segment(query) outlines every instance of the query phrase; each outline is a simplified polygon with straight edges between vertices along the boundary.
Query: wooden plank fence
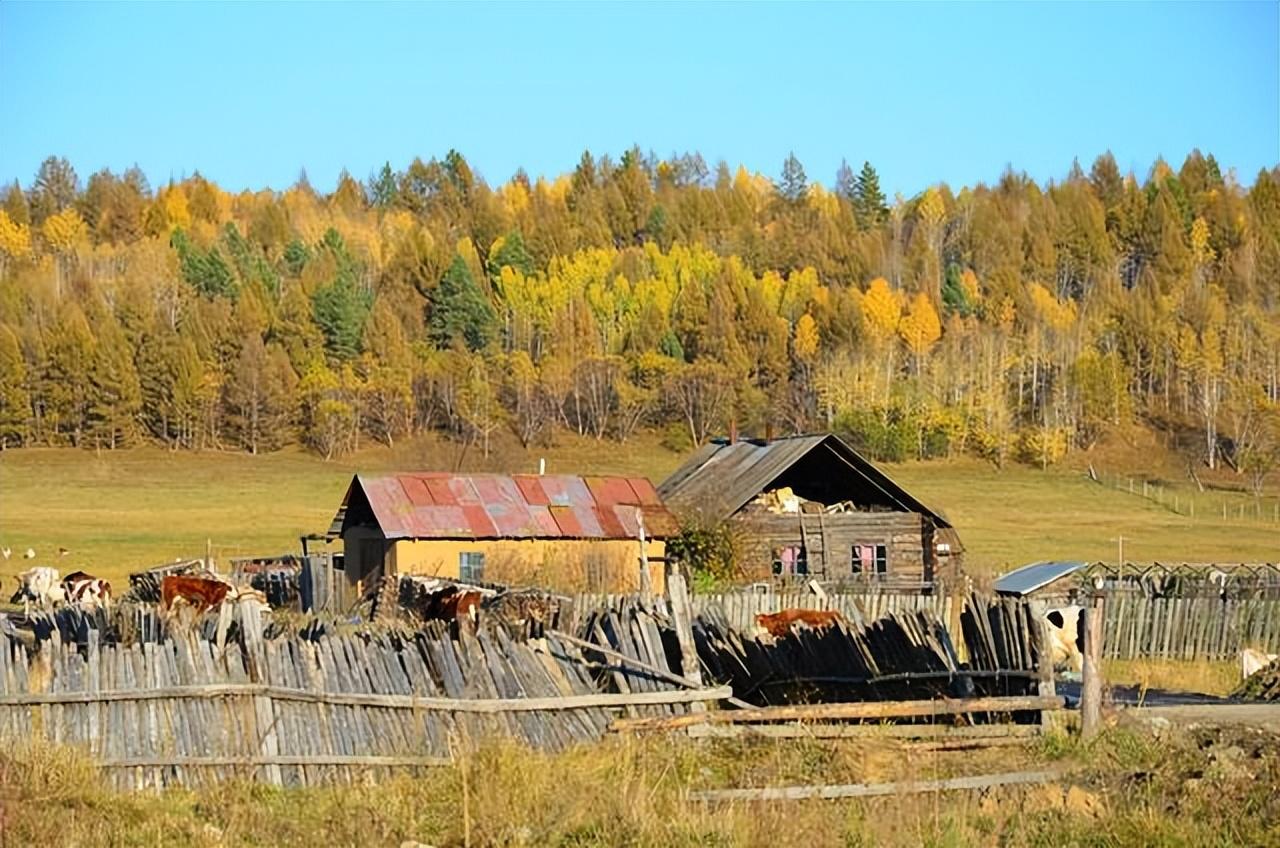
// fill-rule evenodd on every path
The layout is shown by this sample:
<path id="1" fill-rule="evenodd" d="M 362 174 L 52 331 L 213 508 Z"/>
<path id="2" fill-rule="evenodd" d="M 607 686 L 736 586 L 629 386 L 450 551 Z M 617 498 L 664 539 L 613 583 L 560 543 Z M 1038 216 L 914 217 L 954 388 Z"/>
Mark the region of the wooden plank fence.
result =
<path id="1" fill-rule="evenodd" d="M 750 632 L 756 625 L 756 615 L 789 609 L 836 610 L 849 622 L 859 627 L 892 614 L 928 611 L 943 622 L 954 622 L 953 613 L 958 613 L 961 601 L 951 595 L 928 595 L 881 591 L 873 589 L 862 591 L 831 591 L 821 596 L 805 588 L 767 592 L 739 591 L 691 595 L 690 599 L 693 616 L 700 616 L 714 611 L 725 625 L 741 632 Z M 575 596 L 573 621 L 575 626 L 582 621 L 588 611 L 617 605 L 635 596 L 623 595 L 588 594 Z"/>
<path id="2" fill-rule="evenodd" d="M 229 641 L 222 649 L 198 632 L 168 635 L 160 642 L 101 643 L 98 629 L 88 630 L 84 644 L 64 643 L 57 629 L 33 656 L 17 641 L 0 639 L 0 740 L 40 738 L 85 748 L 121 788 L 144 788 L 174 783 L 191 786 L 240 775 L 284 786 L 349 781 L 363 775 L 443 763 L 472 740 L 505 735 L 548 750 L 601 737 L 622 708 L 663 707 L 661 714 L 679 713 L 691 703 L 729 697 L 730 689 L 651 685 L 640 691 L 603 692 L 577 647 L 550 634 L 539 640 L 515 640 L 502 628 L 460 629 L 456 639 L 440 624 L 415 632 L 332 632 L 314 637 L 262 638 L 255 607 L 244 605 L 239 611 L 244 642 Z"/>
<path id="3" fill-rule="evenodd" d="M 1215 596 L 1176 598 L 1154 598 L 1131 592 L 1108 593 L 1105 627 L 1105 657 L 1116 659 L 1164 658 L 1191 661 L 1235 659 L 1243 649 L 1252 648 L 1271 653 L 1280 652 L 1280 599 L 1225 599 Z M 927 595 L 878 591 L 829 591 L 824 597 L 807 590 L 773 592 L 732 592 L 692 595 L 691 603 L 695 616 L 716 610 L 728 626 L 741 632 L 751 632 L 757 615 L 787 609 L 837 609 L 849 623 L 860 626 L 893 614 L 928 611 L 955 631 L 964 598 L 958 595 Z M 574 609 L 589 609 L 627 596 L 578 596 Z M 968 659 L 966 646 L 958 646 L 962 659 Z"/>
<path id="4" fill-rule="evenodd" d="M 1108 597 L 1105 614 L 1104 656 L 1115 659 L 1234 660 L 1246 647 L 1271 652 L 1280 652 L 1280 599 L 1243 600 L 1223 599 L 1216 597 L 1150 598 L 1127 593 L 1114 593 Z"/>

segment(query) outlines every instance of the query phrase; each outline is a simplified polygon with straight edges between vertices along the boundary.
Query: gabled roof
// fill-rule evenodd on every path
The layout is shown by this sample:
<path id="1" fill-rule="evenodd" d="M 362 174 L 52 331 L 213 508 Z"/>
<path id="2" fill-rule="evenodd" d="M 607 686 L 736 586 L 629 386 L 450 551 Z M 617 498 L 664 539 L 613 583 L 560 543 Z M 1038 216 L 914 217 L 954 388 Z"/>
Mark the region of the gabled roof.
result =
<path id="1" fill-rule="evenodd" d="M 731 442 L 726 439 L 712 440 L 695 451 L 688 460 L 658 487 L 658 493 L 667 504 L 679 511 L 695 511 L 712 520 L 721 520 L 734 514 L 759 494 L 769 489 L 791 468 L 814 452 L 823 452 L 830 461 L 833 473 L 848 472 L 856 481 L 853 485 L 865 486 L 881 504 L 891 509 L 928 515 L 941 527 L 951 528 L 951 524 L 942 515 L 923 504 L 838 437 L 830 433 L 786 437 L 767 441 L 748 439 Z M 848 499 L 858 500 L 851 491 Z"/>
<path id="2" fill-rule="evenodd" d="M 584 477 L 561 475 L 460 475 L 436 472 L 354 476 L 334 521 L 345 531 L 350 526 L 374 522 L 388 539 L 624 539 L 639 538 L 641 515 L 646 536 L 659 539 L 679 533 L 678 524 L 646 478 Z"/>

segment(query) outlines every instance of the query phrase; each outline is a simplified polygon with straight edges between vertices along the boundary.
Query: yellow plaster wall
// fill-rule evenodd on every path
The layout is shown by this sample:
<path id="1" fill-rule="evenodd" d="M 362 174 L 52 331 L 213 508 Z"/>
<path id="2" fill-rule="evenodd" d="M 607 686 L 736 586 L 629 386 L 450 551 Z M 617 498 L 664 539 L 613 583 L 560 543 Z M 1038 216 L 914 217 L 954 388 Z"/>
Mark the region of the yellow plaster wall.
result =
<path id="1" fill-rule="evenodd" d="M 386 555 L 388 573 L 429 575 L 457 579 L 459 575 L 459 555 L 464 552 L 477 552 L 485 555 L 484 581 L 514 585 L 533 585 L 565 592 L 631 592 L 639 590 L 639 543 L 635 540 L 395 540 Z M 650 562 L 654 591 L 664 591 L 664 570 L 662 562 Z M 650 560 L 661 559 L 666 552 L 662 541 L 650 541 L 645 548 Z M 594 571 L 599 582 L 592 586 L 587 574 Z"/>

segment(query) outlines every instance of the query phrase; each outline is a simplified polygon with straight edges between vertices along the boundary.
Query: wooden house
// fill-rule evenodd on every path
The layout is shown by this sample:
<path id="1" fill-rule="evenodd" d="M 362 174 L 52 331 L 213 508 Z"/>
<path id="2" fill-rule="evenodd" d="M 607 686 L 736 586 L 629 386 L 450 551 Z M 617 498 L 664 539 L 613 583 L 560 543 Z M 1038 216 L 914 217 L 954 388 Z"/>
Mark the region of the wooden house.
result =
<path id="1" fill-rule="evenodd" d="M 819 434 L 769 440 L 719 439 L 703 445 L 657 489 L 667 506 L 686 520 L 713 524 L 728 521 L 734 530 L 740 562 L 748 578 L 806 577 L 835 582 L 864 581 L 924 587 L 959 571 L 962 550 L 958 536 L 947 518 L 923 504 L 835 435 Z"/>
<path id="2" fill-rule="evenodd" d="M 679 529 L 649 481 L 643 478 L 427 473 L 354 476 L 330 530 L 343 539 L 345 577 L 360 588 L 386 575 L 409 574 L 438 576 L 467 581 L 541 586 L 566 591 L 626 592 L 639 589 L 641 557 L 655 564 L 649 569 L 655 591 L 662 590 L 665 540 Z"/>

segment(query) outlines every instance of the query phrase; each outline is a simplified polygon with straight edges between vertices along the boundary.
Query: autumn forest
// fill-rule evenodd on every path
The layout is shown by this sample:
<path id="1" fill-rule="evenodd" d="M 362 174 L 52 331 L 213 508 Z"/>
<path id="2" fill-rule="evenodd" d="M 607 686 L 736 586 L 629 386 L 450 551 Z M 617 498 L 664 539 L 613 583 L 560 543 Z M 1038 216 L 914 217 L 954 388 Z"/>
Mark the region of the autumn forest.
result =
<path id="1" fill-rule="evenodd" d="M 1010 168 L 991 185 L 926 187 L 913 197 L 886 197 L 873 166 L 843 166 L 825 188 L 791 155 L 774 179 L 688 154 L 663 160 L 633 148 L 615 159 L 584 154 L 572 174 L 488 185 L 459 153 L 373 173 L 363 182 L 343 173 L 330 194 L 315 191 L 304 175 L 288 190 L 230 193 L 199 175 L 155 187 L 136 169 L 79 176 L 67 160 L 50 157 L 28 183 L 0 189 L 0 439 L 4 446 L 64 445 L 110 449 L 150 440 L 178 449 L 274 450 L 296 442 L 325 457 L 435 429 L 482 450 L 504 428 L 526 445 L 552 440 L 564 429 L 623 443 L 640 429 L 659 430 L 674 448 L 696 444 L 733 426 L 745 434 L 834 428 L 876 458 L 896 460 L 969 454 L 992 461 L 1050 465 L 1116 427 L 1138 422 L 1170 435 L 1207 466 L 1230 465 L 1259 486 L 1280 460 L 1280 168 L 1259 172 L 1247 187 L 1209 156 L 1194 152 L 1178 168 L 1157 160 L 1146 174 L 1123 173 L 1109 153 L 1043 186 Z"/>

